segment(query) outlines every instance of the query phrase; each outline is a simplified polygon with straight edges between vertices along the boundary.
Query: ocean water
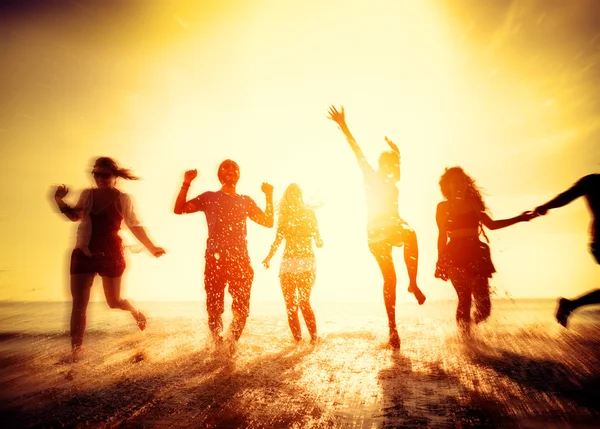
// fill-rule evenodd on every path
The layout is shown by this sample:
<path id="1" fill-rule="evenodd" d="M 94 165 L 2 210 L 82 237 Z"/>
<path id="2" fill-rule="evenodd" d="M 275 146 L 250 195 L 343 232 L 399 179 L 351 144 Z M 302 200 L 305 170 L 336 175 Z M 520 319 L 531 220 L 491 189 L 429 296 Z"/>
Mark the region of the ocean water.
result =
<path id="1" fill-rule="evenodd" d="M 136 303 L 148 318 L 148 328 L 141 333 L 129 313 L 108 309 L 105 303 L 89 303 L 85 349 L 79 360 L 71 362 L 69 351 L 68 322 L 70 303 L 0 303 L 0 419 L 3 427 L 75 427 L 92 425 L 102 427 L 354 427 L 597 427 L 600 422 L 600 309 L 592 306 L 574 313 L 566 330 L 554 321 L 555 300 L 495 300 L 490 320 L 475 329 L 470 339 L 458 335 L 454 321 L 455 301 L 429 302 L 422 306 L 411 303 L 398 303 L 397 317 L 402 344 L 399 352 L 387 347 L 387 326 L 383 304 L 314 302 L 321 342 L 312 346 L 306 338 L 298 344 L 292 340 L 282 302 L 253 302 L 245 332 L 236 347 L 216 347 L 209 341 L 206 312 L 203 302 L 169 303 Z M 226 307 L 225 324 L 230 321 L 230 309 Z"/>

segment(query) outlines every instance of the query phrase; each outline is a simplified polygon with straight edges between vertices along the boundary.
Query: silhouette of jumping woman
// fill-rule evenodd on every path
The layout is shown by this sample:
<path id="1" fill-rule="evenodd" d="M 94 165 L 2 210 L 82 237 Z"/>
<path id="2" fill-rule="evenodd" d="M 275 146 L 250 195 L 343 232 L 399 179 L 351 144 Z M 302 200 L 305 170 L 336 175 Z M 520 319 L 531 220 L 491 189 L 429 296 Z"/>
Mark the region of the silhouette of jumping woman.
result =
<path id="1" fill-rule="evenodd" d="M 598 224 L 600 213 L 600 174 L 591 174 L 581 178 L 570 188 L 546 203 L 538 207 L 534 210 L 534 214 L 540 216 L 546 215 L 549 210 L 562 207 L 570 203 L 580 197 L 585 197 L 592 216 L 592 220 L 590 228 L 590 235 L 591 239 L 590 250 L 597 263 L 600 264 L 600 229 Z M 556 316 L 557 322 L 567 328 L 568 318 L 573 311 L 582 306 L 596 304 L 600 304 L 600 288 L 589 292 L 575 299 L 571 300 L 564 298 L 560 298 Z"/>
<path id="2" fill-rule="evenodd" d="M 185 171 L 183 184 L 175 202 L 174 214 L 185 214 L 204 211 L 208 227 L 208 236 L 205 253 L 205 262 L 204 283 L 207 296 L 206 301 L 208 316 L 208 325 L 216 344 L 223 343 L 222 333 L 223 329 L 222 315 L 224 311 L 224 292 L 227 285 L 233 300 L 232 306 L 233 318 L 230 328 L 233 337 L 232 348 L 239 339 L 245 326 L 249 311 L 251 288 L 254 275 L 247 247 L 246 219 L 249 218 L 258 224 L 272 229 L 274 223 L 273 202 L 273 186 L 263 182 L 261 189 L 266 195 L 266 209 L 264 213 L 251 197 L 236 193 L 236 186 L 240 177 L 240 170 L 237 163 L 228 159 L 221 163 L 218 170 L 218 178 L 222 185 L 221 190 L 204 192 L 191 200 L 187 200 L 187 193 L 192 181 L 197 177 L 197 170 Z"/>
<path id="3" fill-rule="evenodd" d="M 283 258 L 281 263 L 279 276 L 287 311 L 288 322 L 294 338 L 297 342 L 301 340 L 301 330 L 298 313 L 298 306 L 302 312 L 306 324 L 313 343 L 317 341 L 317 329 L 315 316 L 310 303 L 310 296 L 316 277 L 316 261 L 312 245 L 313 239 L 316 246 L 320 248 L 323 244 L 319 231 L 315 213 L 304 203 L 301 188 L 296 184 L 291 184 L 286 189 L 279 205 L 279 215 L 276 236 L 269 253 L 263 262 L 264 268 L 269 268 L 271 259 L 275 254 L 284 239 L 286 243 Z"/>
<path id="4" fill-rule="evenodd" d="M 436 219 L 439 232 L 438 239 L 438 259 L 434 276 L 446 281 L 450 278 L 458 297 L 456 320 L 461 332 L 470 333 L 471 321 L 471 303 L 475 300 L 475 323 L 483 322 L 489 317 L 491 310 L 489 280 L 496 271 L 492 261 L 489 246 L 478 238 L 482 233 L 487 240 L 483 226 L 491 230 L 501 229 L 518 223 L 528 221 L 534 217 L 533 212 L 525 212 L 516 217 L 500 220 L 492 220 L 480 192 L 473 179 L 459 167 L 446 168 L 439 182 L 441 192 L 445 200 L 437 204 Z"/>
<path id="5" fill-rule="evenodd" d="M 398 190 L 396 185 L 400 179 L 400 153 L 398 147 L 386 137 L 385 140 L 392 150 L 384 152 L 379 156 L 379 167 L 377 172 L 370 166 L 348 127 L 345 120 L 345 115 L 343 106 L 340 112 L 332 105 L 329 110 L 329 118 L 339 125 L 356 157 L 364 179 L 367 205 L 368 221 L 367 229 L 369 249 L 379 265 L 384 281 L 383 289 L 384 301 L 388 317 L 390 345 L 394 348 L 400 348 L 400 340 L 397 330 L 395 317 L 396 297 L 396 274 L 392 254 L 392 248 L 404 245 L 404 260 L 407 268 L 409 279 L 408 291 L 414 294 L 419 304 L 423 304 L 426 298 L 417 285 L 418 255 L 418 246 L 416 234 L 400 216 L 398 210 Z"/>
<path id="6" fill-rule="evenodd" d="M 99 157 L 95 162 L 92 172 L 96 186 L 82 191 L 78 202 L 73 208 L 62 200 L 68 193 L 68 188 L 64 185 L 57 186 L 54 197 L 60 211 L 73 222 L 80 221 L 78 229 L 76 246 L 71 255 L 70 274 L 70 287 L 73 300 L 70 325 L 71 341 L 73 352 L 78 352 L 82 345 L 86 324 L 87 307 L 90 297 L 90 291 L 96 274 L 101 275 L 105 296 L 109 307 L 129 311 L 136 321 L 139 329 L 144 330 L 146 326 L 146 317 L 127 300 L 121 298 L 121 280 L 125 267 L 122 240 L 118 233 L 123 220 L 133 234 L 156 258 L 166 253 L 163 249 L 154 245 L 136 217 L 131 196 L 115 188 L 117 179 L 138 180 L 129 170 L 120 168 L 114 160 L 108 157 Z"/>

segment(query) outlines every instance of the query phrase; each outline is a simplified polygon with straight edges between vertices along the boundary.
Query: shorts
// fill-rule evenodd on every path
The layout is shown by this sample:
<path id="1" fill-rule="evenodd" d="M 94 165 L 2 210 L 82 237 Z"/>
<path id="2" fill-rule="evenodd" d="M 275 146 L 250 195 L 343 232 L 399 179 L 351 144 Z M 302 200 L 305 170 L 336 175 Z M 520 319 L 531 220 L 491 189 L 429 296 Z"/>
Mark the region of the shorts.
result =
<path id="1" fill-rule="evenodd" d="M 291 274 L 299 274 L 307 272 L 316 272 L 316 261 L 315 257 L 307 257 L 305 258 L 283 258 L 280 265 L 280 276 Z"/>
<path id="2" fill-rule="evenodd" d="M 229 288 L 229 292 L 233 299 L 232 310 L 243 317 L 247 317 L 249 313 L 250 294 L 254 273 L 248 257 L 232 258 L 217 258 L 213 255 L 206 254 L 205 261 L 204 284 L 207 297 L 206 300 L 207 309 L 209 316 L 215 316 L 223 314 L 224 310 L 224 292 L 227 284 Z"/>
<path id="3" fill-rule="evenodd" d="M 88 256 L 78 248 L 74 249 L 71 256 L 70 269 L 70 274 L 97 274 L 103 277 L 121 277 L 126 267 L 123 251 L 122 241 L 119 235 L 103 235 L 101 236 L 92 236 L 89 247 L 92 256 Z"/>
<path id="4" fill-rule="evenodd" d="M 474 276 L 490 278 L 496 271 L 492 261 L 489 246 L 481 241 L 476 237 L 466 237 L 464 238 L 457 238 L 451 239 L 448 243 L 441 261 L 441 268 L 447 272 L 451 269 L 458 270 L 465 274 Z"/>
<path id="5" fill-rule="evenodd" d="M 407 235 L 414 232 L 407 223 L 400 219 L 398 219 L 393 224 L 375 228 L 370 227 L 368 231 L 368 244 L 370 251 L 376 258 L 387 257 L 391 254 L 392 247 L 400 247 L 404 245 L 407 240 Z"/>

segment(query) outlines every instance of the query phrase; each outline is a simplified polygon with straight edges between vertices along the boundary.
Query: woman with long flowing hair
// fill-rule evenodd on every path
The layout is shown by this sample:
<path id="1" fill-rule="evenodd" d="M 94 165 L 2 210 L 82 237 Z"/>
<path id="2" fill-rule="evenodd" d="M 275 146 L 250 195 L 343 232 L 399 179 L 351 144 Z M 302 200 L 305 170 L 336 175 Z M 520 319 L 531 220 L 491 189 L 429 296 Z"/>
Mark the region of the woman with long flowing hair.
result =
<path id="1" fill-rule="evenodd" d="M 121 280 L 125 267 L 122 240 L 118 233 L 123 220 L 136 238 L 157 258 L 166 252 L 161 248 L 154 245 L 136 216 L 130 195 L 123 192 L 116 188 L 117 179 L 137 180 L 130 170 L 119 167 L 115 161 L 108 157 L 99 157 L 95 162 L 91 173 L 95 181 L 96 186 L 82 191 L 78 203 L 72 207 L 63 201 L 69 191 L 65 185 L 58 186 L 54 197 L 60 211 L 71 221 L 80 223 L 77 234 L 77 243 L 71 255 L 70 270 L 70 289 L 73 300 L 70 324 L 71 341 L 73 352 L 77 352 L 82 346 L 86 323 L 86 315 L 92 284 L 96 274 L 101 276 L 108 307 L 129 311 L 135 320 L 140 330 L 144 330 L 146 326 L 146 319 L 143 313 L 136 309 L 131 302 L 121 297 Z"/>
<path id="2" fill-rule="evenodd" d="M 301 328 L 299 320 L 298 309 L 302 312 L 312 343 L 317 340 L 317 328 L 315 316 L 310 303 L 310 297 L 316 278 L 316 260 L 312 245 L 313 239 L 318 249 L 324 245 L 319 232 L 316 215 L 304 202 L 301 188 L 296 184 L 291 184 L 286 189 L 279 205 L 279 212 L 276 236 L 269 253 L 263 262 L 264 268 L 269 268 L 271 260 L 284 240 L 286 241 L 283 258 L 281 262 L 279 278 L 287 310 L 288 322 L 293 336 L 296 341 L 301 341 Z"/>
<path id="3" fill-rule="evenodd" d="M 438 239 L 438 258 L 435 276 L 445 281 L 450 280 L 455 288 L 458 298 L 456 320 L 459 327 L 465 333 L 469 333 L 471 325 L 471 311 L 472 301 L 475 300 L 475 309 L 474 320 L 476 324 L 484 321 L 490 316 L 491 308 L 489 280 L 496 271 L 491 256 L 489 245 L 479 239 L 482 234 L 488 242 L 483 226 L 491 230 L 501 229 L 522 222 L 527 222 L 536 216 L 529 210 L 515 217 L 501 220 L 493 220 L 490 216 L 479 189 L 473 179 L 459 166 L 446 169 L 439 182 L 440 187 L 444 200 L 437 205 L 436 220 L 439 232 Z"/>

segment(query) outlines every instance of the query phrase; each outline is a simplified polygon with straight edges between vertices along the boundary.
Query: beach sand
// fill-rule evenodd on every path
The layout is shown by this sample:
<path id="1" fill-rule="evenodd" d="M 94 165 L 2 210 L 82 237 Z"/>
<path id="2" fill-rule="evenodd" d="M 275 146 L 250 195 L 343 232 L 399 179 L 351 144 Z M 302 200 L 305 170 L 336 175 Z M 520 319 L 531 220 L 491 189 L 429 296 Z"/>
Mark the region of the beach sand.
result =
<path id="1" fill-rule="evenodd" d="M 598 427 L 600 420 L 600 318 L 597 309 L 584 310 L 572 317 L 570 329 L 561 328 L 552 318 L 554 301 L 494 302 L 494 316 L 468 339 L 457 336 L 453 318 L 454 303 L 400 304 L 398 317 L 402 343 L 400 352 L 387 347 L 385 317 L 382 306 L 366 304 L 314 304 L 322 337 L 318 344 L 292 342 L 283 307 L 276 304 L 254 304 L 247 328 L 233 353 L 226 347 L 214 348 L 207 339 L 205 311 L 200 303 L 150 305 L 148 330 L 139 333 L 126 313 L 108 310 L 101 304 L 91 304 L 85 350 L 76 363 L 69 362 L 69 339 L 65 332 L 68 304 L 4 304 L 0 318 L 0 420 L 2 427 L 86 427 L 302 428 L 307 427 L 381 428 L 412 427 L 518 427 L 529 428 Z M 52 319 L 44 323 L 40 314 Z"/>

